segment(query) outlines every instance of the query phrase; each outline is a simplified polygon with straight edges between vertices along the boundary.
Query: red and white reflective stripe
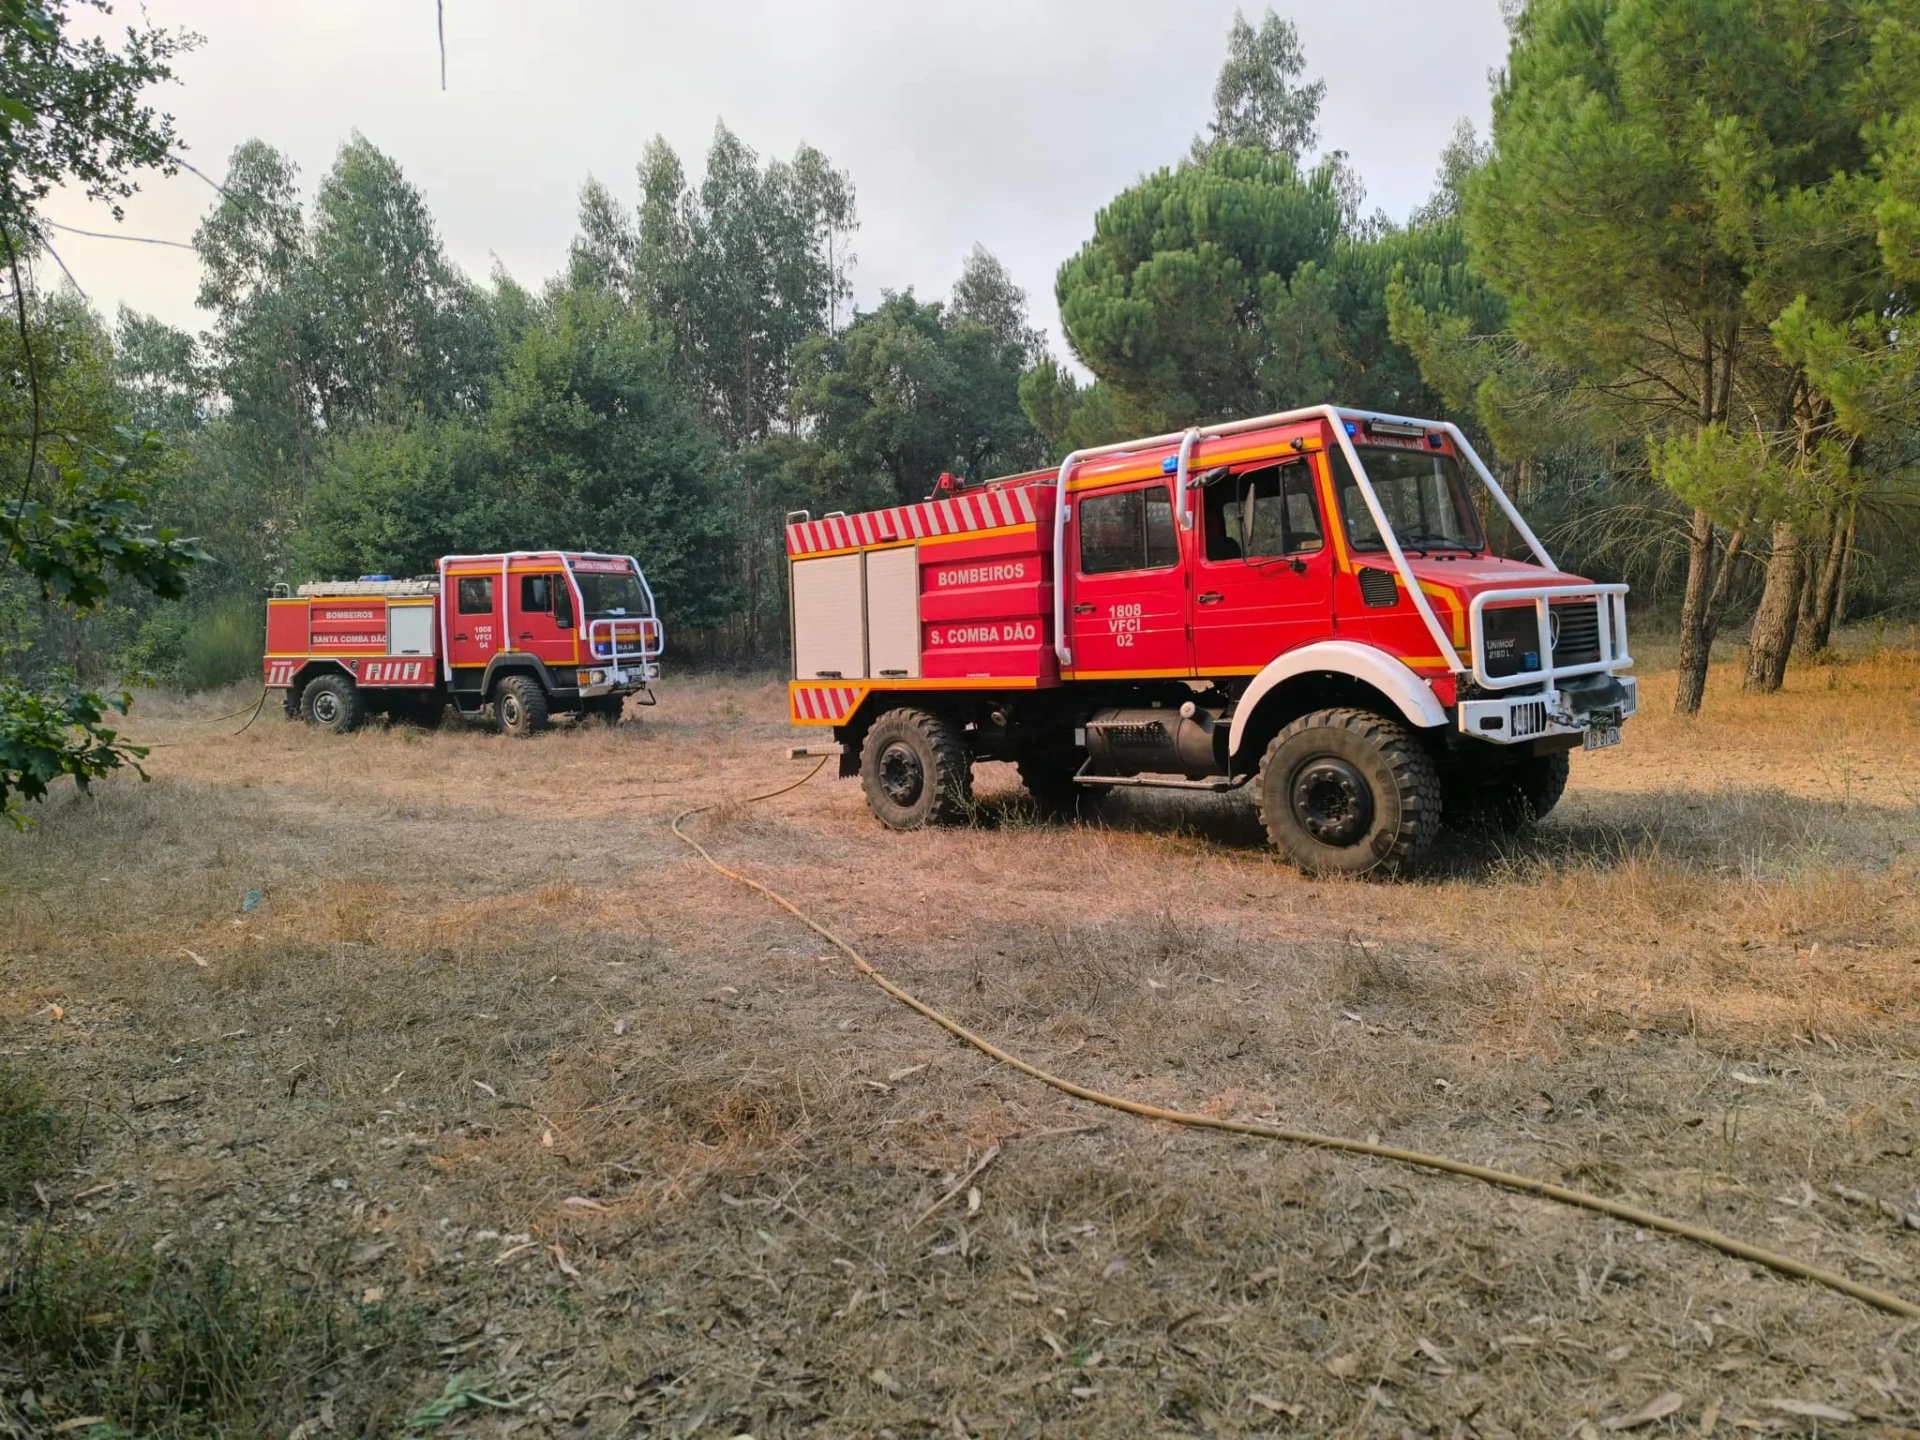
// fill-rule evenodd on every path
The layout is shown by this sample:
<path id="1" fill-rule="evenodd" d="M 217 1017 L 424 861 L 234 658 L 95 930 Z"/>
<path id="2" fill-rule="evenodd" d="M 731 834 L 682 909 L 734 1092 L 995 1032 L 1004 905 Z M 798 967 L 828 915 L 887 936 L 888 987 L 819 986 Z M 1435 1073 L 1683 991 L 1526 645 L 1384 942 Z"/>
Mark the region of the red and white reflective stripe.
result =
<path id="1" fill-rule="evenodd" d="M 947 500 L 929 502 L 851 516 L 837 516 L 791 525 L 787 529 L 788 555 L 796 557 L 894 542 L 1035 523 L 1036 512 L 1030 489 L 1022 486 L 976 492 Z"/>
<path id="2" fill-rule="evenodd" d="M 795 685 L 792 692 L 794 718 L 803 720 L 837 722 L 845 720 L 855 708 L 861 693 L 861 688 L 852 686 L 809 686 Z"/>

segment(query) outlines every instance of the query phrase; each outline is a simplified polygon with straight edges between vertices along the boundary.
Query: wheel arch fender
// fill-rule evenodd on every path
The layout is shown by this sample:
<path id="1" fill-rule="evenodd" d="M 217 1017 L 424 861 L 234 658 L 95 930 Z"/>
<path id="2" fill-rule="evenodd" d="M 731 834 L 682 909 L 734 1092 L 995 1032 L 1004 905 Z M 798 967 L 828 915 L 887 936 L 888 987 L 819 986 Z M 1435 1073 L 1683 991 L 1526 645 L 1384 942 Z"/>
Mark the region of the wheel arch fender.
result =
<path id="1" fill-rule="evenodd" d="M 536 656 L 519 652 L 497 654 L 490 660 L 483 674 L 480 688 L 482 696 L 490 696 L 499 678 L 511 674 L 532 674 L 550 696 L 556 687 L 545 663 Z"/>
<path id="2" fill-rule="evenodd" d="M 1329 674 L 1355 681 L 1383 695 L 1410 725 L 1423 730 L 1447 725 L 1448 714 L 1425 680 L 1399 659 L 1372 646 L 1353 641 L 1314 642 L 1271 660 L 1251 681 L 1236 707 L 1229 735 L 1228 756 L 1236 761 L 1241 755 L 1250 725 L 1267 700 L 1290 681 L 1313 674 Z"/>
<path id="3" fill-rule="evenodd" d="M 347 679 L 358 688 L 360 684 L 358 677 L 339 661 L 328 659 L 309 659 L 293 671 L 289 688 L 296 692 L 302 691 L 312 681 L 324 675 L 340 675 Z"/>

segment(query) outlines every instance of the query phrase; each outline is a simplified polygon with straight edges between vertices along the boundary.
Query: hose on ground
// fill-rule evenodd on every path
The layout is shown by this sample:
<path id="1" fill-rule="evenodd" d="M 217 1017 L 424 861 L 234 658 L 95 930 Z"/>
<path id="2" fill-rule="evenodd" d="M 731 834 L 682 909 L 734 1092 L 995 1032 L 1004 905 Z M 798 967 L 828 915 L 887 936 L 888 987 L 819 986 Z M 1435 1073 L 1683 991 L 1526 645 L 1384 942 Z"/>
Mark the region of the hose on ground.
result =
<path id="1" fill-rule="evenodd" d="M 853 946 L 769 886 L 725 866 L 682 828 L 685 821 L 718 807 L 718 802 L 682 811 L 671 823 L 671 831 L 721 876 L 760 893 L 850 959 L 858 972 L 893 998 L 983 1054 L 1059 1092 L 1097 1106 L 1151 1120 L 1363 1156 L 1462 1177 L 1623 1220 L 1643 1228 L 1683 1238 L 1788 1276 L 1819 1284 L 1896 1316 L 1920 1320 L 1920 1304 L 1771 1250 L 1636 1206 L 1516 1173 L 1378 1143 L 1158 1107 L 1089 1088 L 1053 1074 L 995 1045 L 888 979 Z M 810 781 L 826 764 L 824 759 L 796 783 L 736 803 L 753 804 L 787 794 Z"/>
<path id="2" fill-rule="evenodd" d="M 251 705 L 220 716 L 188 720 L 187 724 L 212 724 L 232 719 L 244 714 L 248 715 L 247 721 L 231 734 L 233 738 L 246 732 L 262 712 L 271 690 L 263 684 L 260 696 Z M 180 748 L 180 742 L 151 742 L 136 745 L 136 749 L 145 752 L 161 748 Z"/>

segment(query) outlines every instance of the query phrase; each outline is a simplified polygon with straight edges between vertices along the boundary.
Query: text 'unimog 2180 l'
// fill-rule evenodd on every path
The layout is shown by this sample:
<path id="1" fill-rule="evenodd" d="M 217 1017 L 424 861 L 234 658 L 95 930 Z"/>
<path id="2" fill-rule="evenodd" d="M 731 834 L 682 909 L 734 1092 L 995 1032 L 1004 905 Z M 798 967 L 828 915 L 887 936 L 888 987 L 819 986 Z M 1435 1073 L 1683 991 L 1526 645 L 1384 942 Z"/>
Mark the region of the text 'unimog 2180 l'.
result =
<path id="1" fill-rule="evenodd" d="M 382 576 L 310 584 L 268 600 L 265 686 L 284 691 L 286 712 L 337 734 L 356 729 L 372 710 L 418 724 L 436 723 L 450 702 L 465 717 L 490 716 L 501 733 L 522 738 L 543 729 L 558 712 L 617 721 L 629 696 L 642 694 L 650 705 L 664 636 L 645 575 L 632 557 L 556 550 L 442 557 L 433 576 L 405 581 Z"/>
<path id="2" fill-rule="evenodd" d="M 1613 746 L 1636 707 L 1622 586 L 1563 574 L 1456 426 L 1325 406 L 1074 453 L 1058 468 L 965 487 L 946 479 L 932 501 L 864 514 L 788 517 L 793 659 L 790 704 L 794 724 L 832 728 L 843 776 L 859 775 L 873 814 L 896 830 L 957 817 L 968 809 L 974 759 L 1010 760 L 1043 811 L 1065 811 L 1090 787 L 1137 786 L 1223 791 L 1250 785 L 1271 842 L 1301 868 L 1359 874 L 1416 859 L 1434 843 L 1443 813 L 1501 824 L 1530 824 L 1560 799 L 1572 748 Z M 1469 497 L 1474 477 L 1534 558 L 1529 564 L 1492 553 Z"/>

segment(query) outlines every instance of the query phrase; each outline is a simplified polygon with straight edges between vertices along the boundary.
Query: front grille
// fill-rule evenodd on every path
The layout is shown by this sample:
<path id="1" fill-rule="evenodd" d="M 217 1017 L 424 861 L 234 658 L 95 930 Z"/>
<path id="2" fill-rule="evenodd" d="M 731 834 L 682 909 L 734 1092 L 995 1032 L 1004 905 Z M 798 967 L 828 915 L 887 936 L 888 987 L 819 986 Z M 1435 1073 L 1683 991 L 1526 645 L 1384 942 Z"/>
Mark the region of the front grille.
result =
<path id="1" fill-rule="evenodd" d="M 1485 653 L 1486 674 L 1495 677 L 1503 677 L 1540 670 L 1536 613 L 1533 605 L 1490 607 L 1484 614 L 1482 637 Z"/>
<path id="2" fill-rule="evenodd" d="M 1515 703 L 1511 711 L 1511 734 L 1515 739 L 1528 738 L 1542 733 L 1547 729 L 1548 719 L 1546 703 L 1542 702 Z"/>
<path id="3" fill-rule="evenodd" d="M 1601 659 L 1598 601 L 1578 601 L 1551 606 L 1554 639 L 1553 658 L 1556 666 L 1561 667 L 1594 663 Z"/>
<path id="4" fill-rule="evenodd" d="M 1393 608 L 1399 603 L 1399 594 L 1395 576 L 1388 571 L 1362 566 L 1357 573 L 1358 583 L 1365 605 L 1371 608 Z"/>

